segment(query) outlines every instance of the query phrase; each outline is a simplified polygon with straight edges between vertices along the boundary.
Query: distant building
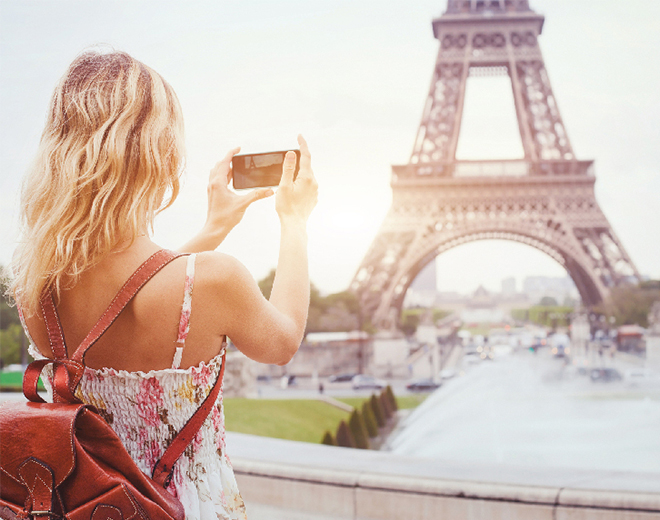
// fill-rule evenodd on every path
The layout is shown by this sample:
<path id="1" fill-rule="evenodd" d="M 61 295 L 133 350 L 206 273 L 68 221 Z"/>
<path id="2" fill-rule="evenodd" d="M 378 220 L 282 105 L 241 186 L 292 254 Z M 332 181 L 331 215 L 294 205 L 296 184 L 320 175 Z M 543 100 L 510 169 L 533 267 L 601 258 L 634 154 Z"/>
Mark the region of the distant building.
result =
<path id="1" fill-rule="evenodd" d="M 504 298 L 507 298 L 515 296 L 517 292 L 516 281 L 515 277 L 509 277 L 501 280 L 501 293 Z"/>
<path id="2" fill-rule="evenodd" d="M 560 306 L 566 299 L 579 300 L 579 293 L 575 285 L 569 276 L 561 277 L 533 276 L 528 276 L 523 281 L 523 292 L 533 304 L 537 303 L 544 297 L 551 297 L 555 299 Z"/>
<path id="3" fill-rule="evenodd" d="M 464 310 L 460 313 L 460 317 L 463 322 L 468 324 L 491 323 L 500 323 L 504 321 L 505 317 L 505 312 L 498 305 L 497 298 L 480 285 L 473 294 L 471 299 Z"/>

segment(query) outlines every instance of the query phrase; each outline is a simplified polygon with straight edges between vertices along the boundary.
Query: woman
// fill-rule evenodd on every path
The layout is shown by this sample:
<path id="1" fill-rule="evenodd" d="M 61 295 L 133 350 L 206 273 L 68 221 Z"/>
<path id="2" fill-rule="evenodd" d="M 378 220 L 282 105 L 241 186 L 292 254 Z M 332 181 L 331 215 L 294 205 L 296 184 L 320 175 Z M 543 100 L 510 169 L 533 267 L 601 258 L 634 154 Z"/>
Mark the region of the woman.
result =
<path id="1" fill-rule="evenodd" d="M 179 103 L 171 87 L 154 71 L 124 53 L 85 52 L 73 62 L 55 90 L 36 161 L 26 181 L 22 198 L 22 239 L 13 264 L 13 292 L 21 310 L 34 357 L 52 356 L 39 302 L 44 290 L 53 292 L 69 355 L 73 352 L 99 318 L 120 287 L 143 262 L 160 249 L 148 236 L 155 214 L 171 205 L 178 193 L 183 153 L 183 123 Z M 85 358 L 87 369 L 76 392 L 80 400 L 95 405 L 121 438 L 135 462 L 148 475 L 171 439 L 180 430 L 208 393 L 221 369 L 223 343 L 227 336 L 247 356 L 262 363 L 286 364 L 296 351 L 303 337 L 309 301 L 306 223 L 318 197 L 306 142 L 300 137 L 300 171 L 294 183 L 295 153 L 287 154 L 275 205 L 281 224 L 280 254 L 271 297 L 265 300 L 251 275 L 237 260 L 214 251 L 253 201 L 273 194 L 272 189 L 257 190 L 242 198 L 228 190 L 234 148 L 211 172 L 208 194 L 208 215 L 203 229 L 180 250 L 191 254 L 172 261 L 142 288 Z M 245 510 L 225 450 L 222 398 L 176 466 L 168 490 L 182 501 L 188 519 L 245 518 Z"/>

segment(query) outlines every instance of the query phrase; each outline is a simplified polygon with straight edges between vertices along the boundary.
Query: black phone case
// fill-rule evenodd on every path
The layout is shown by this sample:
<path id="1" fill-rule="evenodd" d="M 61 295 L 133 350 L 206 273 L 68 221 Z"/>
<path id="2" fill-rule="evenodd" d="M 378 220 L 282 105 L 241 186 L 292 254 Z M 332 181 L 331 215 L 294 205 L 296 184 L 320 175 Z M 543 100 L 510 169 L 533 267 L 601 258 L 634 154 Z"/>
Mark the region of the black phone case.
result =
<path id="1" fill-rule="evenodd" d="M 296 180 L 300 165 L 300 150 L 285 150 L 283 151 L 266 152 L 254 154 L 243 154 L 235 155 L 232 160 L 233 184 L 233 189 L 250 189 L 260 187 L 270 187 L 279 185 L 282 174 L 282 166 L 285 156 L 288 151 L 292 151 L 296 153 L 297 160 L 294 172 L 294 180 Z M 269 156 L 278 156 L 273 158 L 269 161 Z"/>

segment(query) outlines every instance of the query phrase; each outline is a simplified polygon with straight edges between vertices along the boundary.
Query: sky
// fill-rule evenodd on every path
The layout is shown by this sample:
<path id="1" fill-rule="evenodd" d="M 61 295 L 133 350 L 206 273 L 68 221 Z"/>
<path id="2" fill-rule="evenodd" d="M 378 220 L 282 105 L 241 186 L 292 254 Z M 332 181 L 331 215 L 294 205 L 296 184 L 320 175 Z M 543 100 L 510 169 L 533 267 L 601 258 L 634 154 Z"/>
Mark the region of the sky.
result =
<path id="1" fill-rule="evenodd" d="M 407 164 L 419 124 L 438 48 L 430 23 L 446 9 L 446 0 L 389 1 L 361 0 L 248 0 L 216 1 L 0 0 L 0 264 L 9 263 L 17 236 L 20 182 L 36 151 L 52 89 L 73 58 L 87 46 L 103 43 L 128 52 L 156 70 L 173 86 L 181 102 L 186 126 L 187 159 L 182 192 L 174 206 L 156 218 L 154 239 L 164 247 L 177 248 L 203 226 L 206 209 L 206 184 L 211 167 L 236 145 L 245 153 L 294 148 L 299 132 L 307 138 L 319 187 L 319 202 L 309 222 L 310 277 L 325 294 L 346 290 L 389 208 L 391 164 Z M 641 0 L 530 0 L 531 7 L 546 17 L 540 44 L 561 114 L 578 159 L 595 159 L 597 200 L 641 274 L 660 279 L 660 218 L 656 209 L 660 200 L 660 64 L 660 3 Z M 564 269 L 540 251 L 512 242 L 482 241 L 454 248 L 437 258 L 438 285 L 441 290 L 467 292 L 482 284 L 493 291 L 499 288 L 501 278 L 533 275 L 564 276 Z M 508 78 L 470 78 L 457 156 L 461 158 L 514 158 L 521 154 Z M 219 249 L 240 259 L 259 280 L 277 263 L 279 228 L 272 198 L 254 204 Z"/>

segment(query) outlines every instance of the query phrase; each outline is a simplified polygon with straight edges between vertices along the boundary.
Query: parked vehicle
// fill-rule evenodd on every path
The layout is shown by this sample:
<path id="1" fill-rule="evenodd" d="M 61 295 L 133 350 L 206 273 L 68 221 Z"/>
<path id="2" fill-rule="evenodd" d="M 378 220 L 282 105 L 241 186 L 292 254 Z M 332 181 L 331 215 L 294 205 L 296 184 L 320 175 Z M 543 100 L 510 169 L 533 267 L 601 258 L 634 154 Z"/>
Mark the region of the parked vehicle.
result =
<path id="1" fill-rule="evenodd" d="M 553 356 L 559 358 L 563 358 L 568 356 L 570 352 L 570 348 L 561 344 L 552 348 L 552 352 Z"/>
<path id="2" fill-rule="evenodd" d="M 450 379 L 456 376 L 457 374 L 456 370 L 454 369 L 444 369 L 442 370 L 441 370 L 439 375 L 441 380 Z"/>
<path id="3" fill-rule="evenodd" d="M 470 364 L 472 364 L 479 363 L 480 359 L 480 355 L 476 352 L 468 352 L 464 354 L 464 358 L 465 363 Z"/>
<path id="4" fill-rule="evenodd" d="M 368 375 L 355 375 L 352 379 L 352 385 L 353 389 L 381 389 L 387 387 L 387 382 Z"/>
<path id="5" fill-rule="evenodd" d="M 353 378 L 358 374 L 354 373 L 342 373 L 344 374 L 332 375 L 328 377 L 328 382 L 334 383 L 341 382 L 349 382 L 353 380 Z"/>
<path id="6" fill-rule="evenodd" d="M 651 370 L 644 368 L 629 369 L 625 374 L 625 381 L 628 386 L 660 386 L 660 374 Z"/>
<path id="7" fill-rule="evenodd" d="M 487 348 L 484 348 L 479 357 L 483 360 L 493 360 L 495 356 L 491 348 L 485 347 Z"/>
<path id="8" fill-rule="evenodd" d="M 566 334 L 562 333 L 557 333 L 552 335 L 549 339 L 550 344 L 552 347 L 552 353 L 554 357 L 562 358 L 568 356 L 570 352 L 570 338 Z"/>
<path id="9" fill-rule="evenodd" d="M 593 382 L 610 382 L 615 381 L 622 380 L 622 376 L 620 372 L 613 368 L 596 368 L 591 370 L 590 377 Z"/>
<path id="10" fill-rule="evenodd" d="M 425 379 L 421 379 L 412 382 L 405 386 L 409 391 L 418 392 L 428 391 L 432 391 L 440 387 L 442 385 L 436 382 L 429 378 Z"/>

